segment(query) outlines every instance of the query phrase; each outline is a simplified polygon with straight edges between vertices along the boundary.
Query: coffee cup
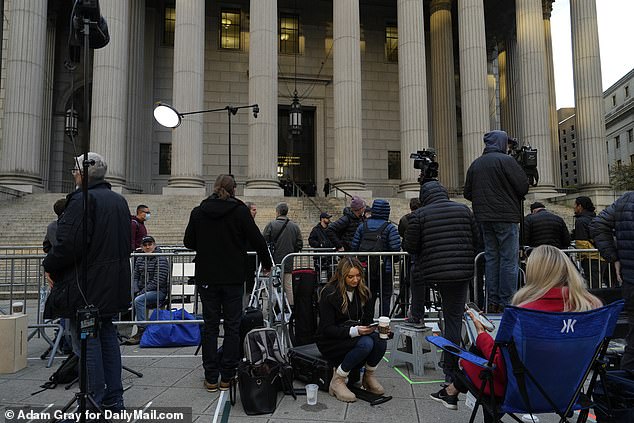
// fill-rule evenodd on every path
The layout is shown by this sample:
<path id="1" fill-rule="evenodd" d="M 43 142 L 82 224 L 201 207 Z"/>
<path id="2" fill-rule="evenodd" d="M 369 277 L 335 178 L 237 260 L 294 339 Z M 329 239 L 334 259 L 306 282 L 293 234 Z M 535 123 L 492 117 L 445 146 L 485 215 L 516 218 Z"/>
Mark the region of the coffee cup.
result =
<path id="1" fill-rule="evenodd" d="M 309 384 L 305 386 L 307 404 L 310 405 L 315 405 L 317 404 L 317 400 L 318 386 L 317 384 Z"/>
<path id="2" fill-rule="evenodd" d="M 388 339 L 388 337 L 390 329 L 390 318 L 385 316 L 380 316 L 378 319 L 378 327 L 379 337 L 382 339 Z"/>
<path id="3" fill-rule="evenodd" d="M 24 311 L 24 306 L 23 302 L 19 301 L 17 301 L 12 303 L 12 313 L 15 314 L 23 313 Z"/>

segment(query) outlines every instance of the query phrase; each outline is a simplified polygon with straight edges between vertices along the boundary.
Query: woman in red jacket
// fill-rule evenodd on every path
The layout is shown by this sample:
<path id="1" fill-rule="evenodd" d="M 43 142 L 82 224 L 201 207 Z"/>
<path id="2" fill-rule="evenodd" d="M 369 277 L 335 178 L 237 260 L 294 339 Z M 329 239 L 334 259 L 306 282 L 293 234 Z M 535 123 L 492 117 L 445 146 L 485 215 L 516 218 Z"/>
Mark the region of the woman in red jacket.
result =
<path id="1" fill-rule="evenodd" d="M 587 291 L 584 279 L 567 256 L 557 248 L 549 245 L 542 245 L 533 250 L 527 262 L 526 276 L 527 284 L 515 294 L 512 300 L 513 305 L 520 307 L 549 312 L 577 312 L 590 310 L 602 306 L 601 301 Z M 467 393 L 467 388 L 456 381 L 437 392 L 429 395 L 434 400 L 442 403 L 447 408 L 457 410 L 458 392 Z M 480 322 L 472 316 L 478 335 L 476 341 L 476 347 L 483 357 L 490 357 L 493 350 L 494 340 L 486 331 Z M 495 367 L 493 382 L 495 395 L 503 397 L 506 385 L 506 372 L 503 357 L 497 352 L 494 361 Z M 461 361 L 462 370 L 472 382 L 478 384 L 481 368 L 469 362 Z M 485 393 L 490 395 L 490 389 L 488 384 L 485 389 Z"/>

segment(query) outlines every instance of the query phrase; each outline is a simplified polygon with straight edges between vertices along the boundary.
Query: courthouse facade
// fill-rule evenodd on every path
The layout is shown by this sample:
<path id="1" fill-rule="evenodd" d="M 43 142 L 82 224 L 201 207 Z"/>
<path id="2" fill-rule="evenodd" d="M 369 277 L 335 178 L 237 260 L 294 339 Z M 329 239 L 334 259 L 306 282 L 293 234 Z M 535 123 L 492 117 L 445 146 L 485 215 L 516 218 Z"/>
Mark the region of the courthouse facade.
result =
<path id="1" fill-rule="evenodd" d="M 549 195 L 561 182 L 550 28 L 551 0 L 175 0 L 100 0 L 101 12 L 107 18 L 111 39 L 108 45 L 91 53 L 88 81 L 84 81 L 82 54 L 72 73 L 67 67 L 71 0 L 4 0 L 3 38 L 0 99 L 0 185 L 27 191 L 68 191 L 71 187 L 72 157 L 80 152 L 83 139 L 90 136 L 92 150 L 104 155 L 109 164 L 109 179 L 123 190 L 151 193 L 202 193 L 219 173 L 227 172 L 230 134 L 232 170 L 244 195 L 280 195 L 279 180 L 289 178 L 300 184 L 321 183 L 325 177 L 346 191 L 378 196 L 417 195 L 418 184 L 409 153 L 431 147 L 437 151 L 442 184 L 459 191 L 467 166 L 483 151 L 482 133 L 501 128 L 539 151 L 539 186 L 533 190 Z M 578 153 L 578 187 L 591 190 L 608 187 L 604 116 L 595 0 L 571 0 L 571 13 Z M 257 118 L 246 108 L 229 117 L 226 112 L 187 115 L 180 126 L 172 130 L 161 127 L 152 118 L 153 105 L 162 100 L 182 112 L 259 104 Z M 295 89 L 303 110 L 302 134 L 289 133 L 288 113 Z M 78 115 L 80 131 L 73 144 L 64 129 L 67 115 Z M 89 134 L 84 131 L 83 92 L 88 89 L 91 97 Z"/>

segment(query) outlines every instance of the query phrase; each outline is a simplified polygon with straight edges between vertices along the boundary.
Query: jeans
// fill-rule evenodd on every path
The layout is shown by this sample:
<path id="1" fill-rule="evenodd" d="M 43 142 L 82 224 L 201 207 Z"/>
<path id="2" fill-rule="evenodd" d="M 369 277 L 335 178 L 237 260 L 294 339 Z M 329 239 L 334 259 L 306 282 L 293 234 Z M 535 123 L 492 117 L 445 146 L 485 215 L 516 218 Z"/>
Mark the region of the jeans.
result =
<path id="1" fill-rule="evenodd" d="M 159 291 L 150 291 L 139 295 L 134 299 L 134 303 L 136 319 L 137 321 L 142 320 L 146 320 L 146 309 L 151 308 L 158 308 L 162 303 L 166 297 L 166 293 Z"/>
<path id="2" fill-rule="evenodd" d="M 371 266 L 370 276 L 367 282 L 372 295 L 371 301 L 373 305 L 372 309 L 373 311 L 377 298 L 380 301 L 379 316 L 390 316 L 390 311 L 391 299 L 393 291 L 392 278 L 391 272 L 382 269 L 382 276 L 379 275 L 379 270 Z"/>
<path id="3" fill-rule="evenodd" d="M 508 305 L 517 288 L 518 283 L 519 255 L 519 235 L 518 224 L 506 222 L 482 222 L 481 226 L 484 240 L 485 252 L 485 280 L 489 304 Z"/>
<path id="4" fill-rule="evenodd" d="M 602 288 L 602 284 L 608 285 L 610 280 L 609 278 L 608 263 L 597 259 L 583 258 L 579 261 L 583 270 L 584 276 L 588 284 L 588 288 Z"/>
<path id="5" fill-rule="evenodd" d="M 86 349 L 87 389 L 98 406 L 113 410 L 123 410 L 124 406 L 123 395 L 123 388 L 121 380 L 121 373 L 122 367 L 120 351 L 116 328 L 112 323 L 112 317 L 101 317 L 97 338 L 88 337 Z M 73 349 L 76 355 L 80 356 L 80 343 L 77 320 L 73 317 L 69 319 L 71 335 L 73 343 Z"/>
<path id="6" fill-rule="evenodd" d="M 467 299 L 470 281 L 466 280 L 442 284 L 438 284 L 436 288 L 440 294 L 441 300 L 444 328 L 443 337 L 459 346 L 461 342 L 462 319 Z M 458 357 L 443 350 L 442 361 L 442 366 L 446 381 L 450 382 L 455 379 L 454 373 L 458 370 Z"/>
<path id="7" fill-rule="evenodd" d="M 625 351 L 621 361 L 621 369 L 634 371 L 634 284 L 624 282 L 622 286 L 623 299 L 625 300 L 625 305 L 624 310 L 626 314 L 628 322 L 628 332 L 625 339 L 626 343 Z"/>
<path id="8" fill-rule="evenodd" d="M 235 376 L 236 369 L 241 358 L 239 345 L 240 341 L 239 329 L 242 312 L 243 285 L 209 285 L 200 287 L 199 291 L 202 307 L 204 323 L 202 337 L 202 355 L 205 378 L 209 383 L 217 383 L 219 374 L 223 381 L 227 381 Z M 218 354 L 218 343 L 219 329 L 221 314 L 224 319 L 224 339 L 222 349 L 222 354 Z"/>
<path id="9" fill-rule="evenodd" d="M 385 354 L 387 345 L 387 341 L 380 338 L 378 332 L 371 333 L 373 334 L 361 336 L 354 347 L 346 355 L 341 365 L 342 370 L 347 372 L 361 365 L 365 364 L 371 367 L 376 367 Z"/>

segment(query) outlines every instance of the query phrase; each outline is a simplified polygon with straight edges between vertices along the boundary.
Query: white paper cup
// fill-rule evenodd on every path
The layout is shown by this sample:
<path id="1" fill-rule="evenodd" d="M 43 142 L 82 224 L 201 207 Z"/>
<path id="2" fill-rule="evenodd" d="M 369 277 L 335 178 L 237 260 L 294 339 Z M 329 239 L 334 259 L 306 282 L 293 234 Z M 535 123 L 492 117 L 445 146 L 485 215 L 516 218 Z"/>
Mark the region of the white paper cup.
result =
<path id="1" fill-rule="evenodd" d="M 318 385 L 314 384 L 309 384 L 305 386 L 306 392 L 306 400 L 308 405 L 316 405 L 317 403 Z"/>
<path id="2" fill-rule="evenodd" d="M 24 306 L 23 302 L 19 301 L 17 301 L 12 303 L 12 313 L 15 314 L 23 313 L 24 311 Z"/>
<path id="3" fill-rule="evenodd" d="M 390 318 L 385 316 L 380 316 L 378 319 L 378 327 L 379 337 L 382 339 L 388 339 L 388 337 L 390 326 Z"/>

